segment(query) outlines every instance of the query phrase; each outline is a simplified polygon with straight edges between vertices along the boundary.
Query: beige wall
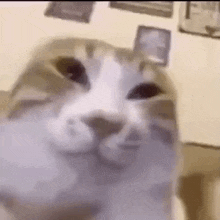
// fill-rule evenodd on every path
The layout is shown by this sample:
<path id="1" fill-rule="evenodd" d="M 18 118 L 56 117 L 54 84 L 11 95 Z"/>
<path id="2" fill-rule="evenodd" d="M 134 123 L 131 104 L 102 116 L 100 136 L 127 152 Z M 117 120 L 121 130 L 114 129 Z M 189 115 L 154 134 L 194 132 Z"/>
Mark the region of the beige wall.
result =
<path id="1" fill-rule="evenodd" d="M 44 17 L 43 14 L 48 2 L 0 2 L 0 30 L 1 34 L 0 51 L 0 89 L 9 90 L 27 61 L 31 49 L 43 39 L 58 35 L 63 37 L 63 35 L 103 39 L 115 45 L 132 48 L 136 34 L 138 25 L 150 25 L 168 29 L 172 31 L 172 41 L 170 57 L 169 73 L 177 87 L 179 98 L 178 109 L 181 137 L 182 141 L 193 141 L 216 145 L 220 145 L 220 137 L 219 133 L 220 127 L 220 76 L 219 72 L 220 66 L 220 41 L 207 38 L 178 33 L 177 29 L 179 6 L 180 2 L 175 2 L 175 6 L 174 15 L 172 19 L 138 14 L 109 8 L 107 2 L 96 2 L 95 9 L 90 24 L 85 24 Z"/>

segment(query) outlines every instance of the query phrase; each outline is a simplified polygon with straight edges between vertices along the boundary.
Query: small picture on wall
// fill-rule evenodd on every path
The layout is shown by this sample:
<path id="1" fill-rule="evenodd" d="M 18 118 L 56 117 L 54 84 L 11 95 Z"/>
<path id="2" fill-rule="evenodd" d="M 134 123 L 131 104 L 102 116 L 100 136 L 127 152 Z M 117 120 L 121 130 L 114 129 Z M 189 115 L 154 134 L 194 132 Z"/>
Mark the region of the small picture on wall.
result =
<path id="1" fill-rule="evenodd" d="M 94 4 L 96 2 L 90 1 L 92 2 L 84 1 L 79 2 L 73 1 L 61 1 L 57 2 L 51 2 L 45 12 L 44 15 L 50 17 L 60 18 L 66 20 L 71 20 L 79 22 L 89 23 L 90 22 L 90 18 L 93 10 Z"/>
<path id="2" fill-rule="evenodd" d="M 136 51 L 140 51 L 146 54 L 151 59 L 155 62 L 160 65 L 165 66 L 168 64 L 170 47 L 171 36 L 171 32 L 169 30 L 153 27 L 139 26 L 137 31 L 137 35 L 135 41 L 134 50 Z"/>
<path id="3" fill-rule="evenodd" d="M 113 8 L 130 11 L 136 13 L 146 14 L 154 16 L 166 17 L 168 18 L 172 17 L 173 11 L 173 1 L 111 1 L 110 3 L 110 7 Z"/>
<path id="4" fill-rule="evenodd" d="M 184 33 L 188 33 L 196 35 L 198 35 L 215 38 L 220 38 L 220 2 L 218 1 L 197 1 L 199 2 L 193 1 L 189 1 L 185 2 L 182 2 L 180 7 L 179 22 L 179 31 Z"/>

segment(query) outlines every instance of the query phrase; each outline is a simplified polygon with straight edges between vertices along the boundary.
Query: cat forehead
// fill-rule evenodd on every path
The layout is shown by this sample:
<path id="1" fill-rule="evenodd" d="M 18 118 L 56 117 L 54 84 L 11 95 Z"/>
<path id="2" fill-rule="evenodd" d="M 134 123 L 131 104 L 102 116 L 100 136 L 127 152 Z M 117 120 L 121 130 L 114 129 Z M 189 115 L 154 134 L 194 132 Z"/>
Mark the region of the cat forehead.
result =
<path id="1" fill-rule="evenodd" d="M 129 87 L 142 82 L 144 81 L 144 79 L 142 75 L 138 69 L 134 64 L 130 63 L 121 64 L 117 58 L 113 55 L 109 55 L 101 58 L 101 59 L 92 60 L 91 62 L 86 61 L 84 64 L 85 64 L 86 71 L 90 80 L 94 82 L 97 81 L 104 82 L 111 85 L 111 86 L 115 85 L 119 83 L 122 87 L 122 90 L 125 85 Z M 91 64 L 92 61 L 92 66 Z"/>
<path id="2" fill-rule="evenodd" d="M 88 62 L 90 60 L 105 59 L 108 57 L 114 57 L 116 62 L 120 63 L 122 65 L 134 63 L 139 67 L 138 65 L 142 65 L 140 67 L 141 69 L 144 65 L 140 63 L 143 59 L 143 54 L 131 50 L 126 48 L 118 48 L 111 45 L 105 42 L 98 40 L 83 39 L 73 38 L 66 38 L 64 39 L 54 39 L 47 42 L 38 46 L 38 47 L 34 49 L 33 54 L 35 60 L 41 60 L 48 61 L 62 57 L 73 57 L 80 60 L 80 61 L 84 61 Z"/>
<path id="3" fill-rule="evenodd" d="M 107 56 L 100 60 L 95 61 L 99 64 L 98 65 L 92 68 L 87 65 L 86 67 L 86 71 L 90 82 L 91 87 L 91 91 L 96 90 L 96 92 L 107 93 L 111 91 L 117 92 L 118 96 L 120 93 L 124 98 L 128 92 L 133 88 L 139 84 L 143 83 L 144 81 L 143 77 L 141 73 L 137 73 L 137 70 L 134 65 L 121 65 L 119 61 L 113 56 Z"/>
<path id="4" fill-rule="evenodd" d="M 143 76 L 145 72 L 148 74 L 147 79 L 145 75 L 146 80 L 154 81 L 152 74 L 151 76 L 152 71 L 148 62 L 144 61 L 144 55 L 126 48 L 118 48 L 99 40 L 79 39 L 66 38 L 64 39 L 55 39 L 43 45 L 39 46 L 38 50 L 35 49 L 35 60 L 44 60 L 44 63 L 51 62 L 54 66 L 54 60 L 73 58 L 78 60 L 85 66 L 87 74 L 93 79 L 98 77 L 99 74 L 103 75 L 109 73 L 113 79 L 117 79 L 119 75 L 127 81 L 135 82 L 134 84 L 144 80 Z M 109 69 L 109 71 L 105 70 Z"/>
<path id="5" fill-rule="evenodd" d="M 125 87 L 131 87 L 135 85 L 144 81 L 155 81 L 151 75 L 151 70 L 146 70 L 148 67 L 147 62 L 144 62 L 142 54 L 131 50 L 126 48 L 121 48 L 115 47 L 105 42 L 98 40 L 71 38 L 67 38 L 63 39 L 54 39 L 41 45 L 34 51 L 36 60 L 43 60 L 44 63 L 48 63 L 54 65 L 53 61 L 57 62 L 57 60 L 61 59 L 65 60 L 66 59 L 73 58 L 78 60 L 83 64 L 90 79 L 93 82 L 101 76 L 103 80 L 116 83 L 117 79 L 123 81 L 121 89 L 125 89 Z M 148 77 L 143 78 L 143 73 L 148 71 Z"/>

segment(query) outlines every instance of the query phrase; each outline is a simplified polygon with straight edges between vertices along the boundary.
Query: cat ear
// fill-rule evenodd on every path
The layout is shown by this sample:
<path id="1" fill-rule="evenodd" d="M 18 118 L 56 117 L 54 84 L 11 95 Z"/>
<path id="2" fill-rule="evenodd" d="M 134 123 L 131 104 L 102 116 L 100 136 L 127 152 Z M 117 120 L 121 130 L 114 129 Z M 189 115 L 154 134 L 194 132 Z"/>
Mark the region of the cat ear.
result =
<path id="1" fill-rule="evenodd" d="M 50 98 L 57 95 L 62 93 L 73 87 L 72 83 L 58 72 L 50 60 L 44 60 L 46 61 L 38 60 L 31 60 L 22 74 L 20 75 L 9 96 L 9 100 L 8 107 L 5 113 L 9 116 L 23 109 L 23 107 L 28 108 L 28 104 L 29 102 L 31 107 L 35 103 L 44 103 L 50 101 Z"/>
<path id="2" fill-rule="evenodd" d="M 6 114 L 8 118 L 11 118 L 15 116 L 20 114 L 19 112 L 26 107 L 34 105 L 32 104 L 34 103 L 43 103 L 48 100 L 49 100 L 50 94 L 44 91 L 42 91 L 38 89 L 35 87 L 26 86 L 22 86 L 13 96 L 9 101 L 6 111 Z"/>
<path id="3" fill-rule="evenodd" d="M 22 86 L 22 88 L 20 88 L 14 96 L 13 99 L 14 102 L 23 101 L 33 101 L 37 100 L 38 101 L 45 100 L 49 97 L 49 93 L 46 92 L 41 90 L 36 87 L 27 86 L 26 84 L 26 86 Z"/>

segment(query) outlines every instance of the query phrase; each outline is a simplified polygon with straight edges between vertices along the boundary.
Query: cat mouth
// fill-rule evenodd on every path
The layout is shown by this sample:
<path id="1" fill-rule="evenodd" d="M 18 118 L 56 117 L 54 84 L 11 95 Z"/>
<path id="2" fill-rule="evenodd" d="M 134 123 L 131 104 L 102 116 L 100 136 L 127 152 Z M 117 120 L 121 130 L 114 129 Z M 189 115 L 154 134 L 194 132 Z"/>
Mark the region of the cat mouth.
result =
<path id="1" fill-rule="evenodd" d="M 139 149 L 141 145 L 141 141 L 129 141 L 121 144 L 119 144 L 119 148 L 123 149 L 124 150 L 138 150 Z"/>
<path id="2" fill-rule="evenodd" d="M 128 141 L 120 143 L 117 143 L 113 146 L 109 146 L 101 141 L 97 143 L 95 147 L 89 151 L 85 152 L 74 152 L 70 151 L 62 152 L 70 163 L 72 167 L 76 168 L 78 171 L 84 175 L 93 176 L 97 185 L 104 185 L 114 183 L 120 179 L 120 175 L 135 161 L 138 149 L 140 148 L 141 143 L 136 141 Z"/>
<path id="3" fill-rule="evenodd" d="M 140 142 L 134 141 L 129 141 L 127 142 L 126 142 L 115 144 L 115 146 L 111 148 L 108 146 L 101 144 L 103 143 L 99 143 L 93 144 L 93 146 L 89 151 L 75 152 L 71 151 L 60 152 L 61 154 L 74 158 L 85 157 L 94 156 L 98 159 L 99 163 L 103 165 L 103 166 L 107 166 L 106 165 L 113 169 L 119 170 L 124 168 L 125 167 L 120 165 L 119 166 L 120 162 L 119 160 L 118 163 L 113 161 L 109 158 L 110 154 L 114 154 L 114 155 L 117 159 L 117 155 L 122 154 L 125 156 L 125 154 L 132 153 L 136 153 L 140 147 L 141 145 L 141 140 Z M 103 150 L 105 147 L 106 151 L 104 153 Z"/>

